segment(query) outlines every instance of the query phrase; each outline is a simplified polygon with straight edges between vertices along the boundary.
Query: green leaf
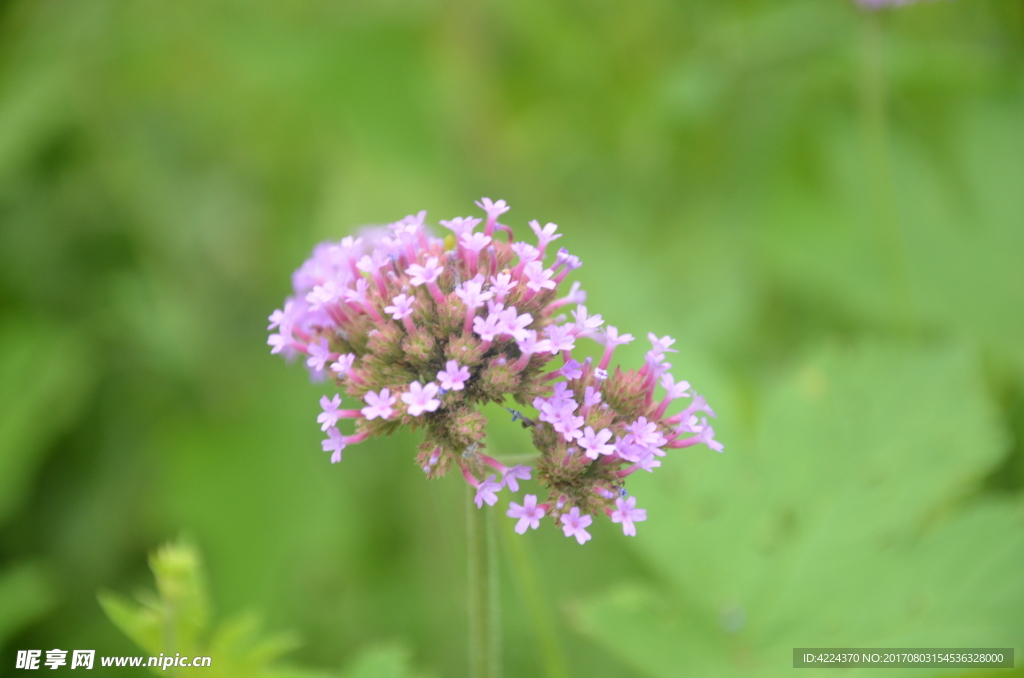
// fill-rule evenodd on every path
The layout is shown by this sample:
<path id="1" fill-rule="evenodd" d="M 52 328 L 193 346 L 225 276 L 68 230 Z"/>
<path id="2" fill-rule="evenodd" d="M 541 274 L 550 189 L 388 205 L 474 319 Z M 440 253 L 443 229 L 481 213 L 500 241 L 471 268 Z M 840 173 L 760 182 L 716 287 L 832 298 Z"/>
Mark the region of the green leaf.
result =
<path id="1" fill-rule="evenodd" d="M 160 614 L 155 610 L 140 606 L 125 598 L 109 592 L 99 592 L 98 597 L 101 606 L 111 622 L 141 648 L 154 655 L 158 654 L 163 651 L 162 634 L 163 633 Z"/>
<path id="2" fill-rule="evenodd" d="M 170 676 L 199 670 L 211 678 L 312 678 L 317 674 L 276 666 L 277 659 L 296 648 L 299 643 L 289 634 L 266 636 L 261 632 L 258 617 L 253 614 L 244 614 L 222 624 L 214 630 L 210 629 L 210 606 L 201 559 L 197 547 L 186 542 L 181 541 L 161 547 L 150 556 L 150 565 L 156 579 L 157 595 L 142 594 L 137 604 L 112 593 L 99 593 L 99 600 L 104 610 L 113 623 L 150 655 L 160 655 L 211 656 L 211 665 L 200 669 L 170 668 Z M 150 669 L 163 675 L 162 669 Z"/>
<path id="3" fill-rule="evenodd" d="M 581 630 L 650 675 L 772 675 L 790 670 L 792 647 L 867 647 L 1014 646 L 1024 637 L 1024 582 L 1018 572 L 1024 556 L 1024 507 L 1017 501 L 982 500 L 976 489 L 1007 447 L 969 352 L 955 349 L 912 350 L 867 343 L 857 348 L 830 348 L 815 355 L 760 399 L 753 448 L 732 445 L 723 456 L 699 450 L 671 460 L 660 473 L 630 484 L 650 513 L 633 544 L 665 578 L 664 588 L 625 587 L 580 606 L 573 617 Z"/>

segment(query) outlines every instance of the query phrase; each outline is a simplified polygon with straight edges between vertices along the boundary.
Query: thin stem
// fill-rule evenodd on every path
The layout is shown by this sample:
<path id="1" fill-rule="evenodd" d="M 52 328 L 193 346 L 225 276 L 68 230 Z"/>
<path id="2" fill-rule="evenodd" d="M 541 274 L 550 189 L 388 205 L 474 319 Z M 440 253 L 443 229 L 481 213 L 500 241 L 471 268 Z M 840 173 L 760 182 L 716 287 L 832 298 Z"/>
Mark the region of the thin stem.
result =
<path id="1" fill-rule="evenodd" d="M 542 661 L 547 678 L 565 678 L 569 676 L 559 642 L 557 632 L 553 623 L 541 589 L 538 575 L 528 548 L 526 537 L 513 534 L 512 529 L 501 530 L 506 547 L 506 551 L 510 554 L 517 581 L 522 591 L 536 639 L 541 652 Z"/>
<path id="2" fill-rule="evenodd" d="M 467 487 L 467 529 L 469 616 L 469 657 L 471 678 L 500 678 L 500 645 L 497 559 L 493 512 L 489 507 L 478 510 L 473 501 L 474 493 L 473 488 Z"/>
<path id="3" fill-rule="evenodd" d="M 892 165 L 887 111 L 884 44 L 884 32 L 879 12 L 865 12 L 864 47 L 864 67 L 862 85 L 862 112 L 865 130 L 870 184 L 873 200 L 873 216 L 877 224 L 883 259 L 888 270 L 896 303 L 897 323 L 910 338 L 915 337 L 917 330 L 905 241 L 900 222 Z"/>

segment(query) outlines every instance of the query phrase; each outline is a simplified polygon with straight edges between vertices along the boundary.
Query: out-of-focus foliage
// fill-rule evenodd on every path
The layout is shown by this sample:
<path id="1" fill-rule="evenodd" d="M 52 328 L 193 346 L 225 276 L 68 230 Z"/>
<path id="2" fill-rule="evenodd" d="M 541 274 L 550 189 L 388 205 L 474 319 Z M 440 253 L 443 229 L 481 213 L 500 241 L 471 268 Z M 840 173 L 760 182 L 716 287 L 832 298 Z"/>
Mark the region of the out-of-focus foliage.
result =
<path id="1" fill-rule="evenodd" d="M 648 533 L 657 537 L 636 543 L 667 583 L 657 588 L 626 586 L 579 609 L 579 622 L 587 633 L 608 643 L 639 667 L 661 676 L 679 676 L 679 666 L 690 666 L 696 675 L 780 675 L 792 670 L 777 660 L 795 647 L 1005 647 L 1017 644 L 1024 621 L 1024 583 L 1019 566 L 1024 554 L 1024 503 L 1016 499 L 975 498 L 977 483 L 998 463 L 1004 444 L 971 360 L 962 352 L 940 349 L 915 352 L 869 343 L 855 348 L 835 348 L 808 358 L 792 377 L 766 393 L 758 408 L 762 414 L 746 459 L 701 459 L 669 480 L 635 483 L 652 510 L 672 517 L 651 525 Z M 949 392 L 956 392 L 955 418 L 945 408 Z M 817 449 L 817 455 L 797 455 L 801 449 Z"/>
<path id="2" fill-rule="evenodd" d="M 428 485 L 412 462 L 414 435 L 361 445 L 333 468 L 322 459 L 315 416 L 322 388 L 267 354 L 265 318 L 287 293 L 290 273 L 319 241 L 427 208 L 431 220 L 466 214 L 481 195 L 510 201 L 509 223 L 559 222 L 593 310 L 624 331 L 678 336 L 675 373 L 708 397 L 726 453 L 683 450 L 635 489 L 650 517 L 630 539 L 602 520 L 584 548 L 548 528 L 523 537 L 502 575 L 506 674 L 600 676 L 787 672 L 792 644 L 1002 639 L 1024 653 L 1019 506 L 1024 468 L 1024 2 L 1013 0 L 926 1 L 868 15 L 849 0 L 345 1 L 333 0 L 0 0 L 0 663 L 23 648 L 93 648 L 106 656 L 138 652 L 96 605 L 95 590 L 131 590 L 147 583 L 146 553 L 185 529 L 206 554 L 214 606 L 228 615 L 260 608 L 272 628 L 295 628 L 305 640 L 294 661 L 318 668 L 415 665 L 444 676 L 466 673 L 464 492 L 457 477 Z M 495 422 L 490 439 L 500 454 L 520 454 L 529 439 L 506 420 Z M 619 350 L 634 363 L 645 350 L 639 342 Z"/>
<path id="3" fill-rule="evenodd" d="M 100 593 L 99 600 L 108 617 L 130 638 L 150 656 L 210 657 L 210 666 L 149 668 L 159 675 L 185 675 L 199 671 L 204 675 L 236 678 L 326 678 L 327 674 L 315 673 L 278 666 L 278 659 L 299 645 L 294 638 L 283 633 L 262 638 L 259 619 L 247 613 L 212 628 L 210 604 L 199 554 L 195 547 L 185 541 L 162 547 L 150 557 L 150 566 L 156 580 L 157 594 L 147 593 L 140 595 L 138 604 L 112 593 Z M 347 678 L 401 678 L 408 675 L 408 655 L 401 647 L 385 647 L 367 650 L 343 676 Z"/>

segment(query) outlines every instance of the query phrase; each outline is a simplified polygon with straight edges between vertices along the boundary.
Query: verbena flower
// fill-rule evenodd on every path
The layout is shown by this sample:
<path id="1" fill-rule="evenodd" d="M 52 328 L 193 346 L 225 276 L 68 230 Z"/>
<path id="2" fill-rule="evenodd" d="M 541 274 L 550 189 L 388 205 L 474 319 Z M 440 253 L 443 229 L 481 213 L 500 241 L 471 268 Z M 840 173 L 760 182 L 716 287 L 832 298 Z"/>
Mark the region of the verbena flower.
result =
<path id="1" fill-rule="evenodd" d="M 424 212 L 359 236 L 320 244 L 293 276 L 294 295 L 270 316 L 270 351 L 291 358 L 300 356 L 315 379 L 330 378 L 354 404 L 349 410 L 342 407 L 342 394 L 323 395 L 317 421 L 327 436 L 321 447 L 338 463 L 345 447 L 407 427 L 425 431 L 416 462 L 431 479 L 442 476 L 455 466 L 476 492 L 474 503 L 494 505 L 503 489 L 518 493 L 520 481 L 535 478 L 550 492 L 545 502 L 528 493 L 523 504 L 511 503 L 507 515 L 518 520 L 515 531 L 523 533 L 547 516 L 581 544 L 589 540 L 592 516 L 604 514 L 631 536 L 646 514 L 624 488 L 630 474 L 657 469 L 666 451 L 701 444 L 723 451 L 706 419 L 717 415 L 686 381 L 673 378 L 667 358 L 675 339 L 648 334 L 651 347 L 637 370 L 611 366 L 616 347 L 635 340 L 584 307 L 586 295 L 575 282 L 568 291 L 559 291 L 569 273 L 582 264 L 564 248 L 550 254 L 548 246 L 560 237 L 555 224 L 529 223 L 538 245 L 514 240 L 513 229 L 496 221 L 509 207 L 485 198 L 478 203 L 487 220 L 463 216 L 439 223 L 451 233 L 441 239 L 427 231 Z M 538 455 L 535 468 L 505 465 L 483 453 L 486 422 L 479 408 L 490 402 L 504 405 L 511 400 L 536 409 L 535 414 L 509 410 L 531 433 Z M 605 347 L 599 362 L 572 357 L 582 340 L 592 340 Z M 681 399 L 687 406 L 676 414 L 666 412 Z M 342 435 L 341 425 L 354 427 L 351 435 Z M 560 309 L 569 304 L 570 321 Z"/>
<path id="2" fill-rule="evenodd" d="M 919 1 L 917 0 L 856 0 L 857 4 L 863 7 L 871 9 L 876 9 L 889 6 L 895 6 L 909 4 Z"/>

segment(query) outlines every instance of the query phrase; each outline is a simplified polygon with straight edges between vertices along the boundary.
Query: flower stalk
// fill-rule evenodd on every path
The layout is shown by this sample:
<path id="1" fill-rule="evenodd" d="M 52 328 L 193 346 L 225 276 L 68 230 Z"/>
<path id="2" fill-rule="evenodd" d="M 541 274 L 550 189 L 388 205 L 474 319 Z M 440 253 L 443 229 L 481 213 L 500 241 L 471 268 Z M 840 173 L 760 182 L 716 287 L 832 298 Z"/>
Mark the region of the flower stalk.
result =
<path id="1" fill-rule="evenodd" d="M 469 641 L 470 678 L 501 678 L 501 665 L 500 605 L 496 538 L 493 511 L 488 509 L 479 512 L 474 503 L 474 491 L 467 485 L 466 521 L 467 525 Z"/>

